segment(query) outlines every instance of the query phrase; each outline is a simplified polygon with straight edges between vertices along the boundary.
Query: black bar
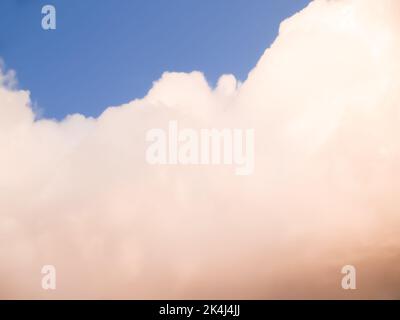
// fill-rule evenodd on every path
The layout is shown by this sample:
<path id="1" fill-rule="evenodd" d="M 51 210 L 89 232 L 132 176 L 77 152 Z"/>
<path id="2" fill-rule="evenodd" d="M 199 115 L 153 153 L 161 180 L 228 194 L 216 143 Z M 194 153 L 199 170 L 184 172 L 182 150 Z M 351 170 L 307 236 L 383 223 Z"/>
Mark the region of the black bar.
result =
<path id="1" fill-rule="evenodd" d="M 61 317 L 71 319 L 83 316 L 91 319 L 96 317 L 116 319 L 238 319 L 280 319 L 288 316 L 293 317 L 304 316 L 308 318 L 324 319 L 328 317 L 338 319 L 353 317 L 358 320 L 361 315 L 381 319 L 386 313 L 394 315 L 398 314 L 400 309 L 400 301 L 394 301 L 313 301 L 309 300 L 305 301 L 296 300 L 286 301 L 220 300 L 201 301 L 183 300 L 147 301 L 61 301 L 0 301 L 1 315 L 5 310 L 13 316 L 36 315 L 42 318 L 57 319 Z M 229 309 L 230 306 L 236 306 L 236 308 Z"/>

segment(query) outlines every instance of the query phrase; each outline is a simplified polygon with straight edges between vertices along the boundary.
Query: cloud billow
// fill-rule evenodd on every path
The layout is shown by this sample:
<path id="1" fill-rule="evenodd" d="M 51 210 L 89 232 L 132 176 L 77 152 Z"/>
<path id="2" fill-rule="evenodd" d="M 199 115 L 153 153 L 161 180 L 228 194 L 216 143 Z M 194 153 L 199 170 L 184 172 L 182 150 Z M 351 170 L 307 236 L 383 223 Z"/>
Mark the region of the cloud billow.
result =
<path id="1" fill-rule="evenodd" d="M 202 73 L 166 73 L 156 82 L 146 96 L 121 106 L 109 108 L 98 118 L 87 118 L 78 114 L 69 116 L 61 122 L 47 119 L 35 120 L 28 92 L 16 89 L 13 74 L 1 72 L 0 80 L 0 298 L 127 298 L 139 299 L 190 298 L 399 298 L 398 262 L 399 238 L 400 142 L 399 115 L 400 89 L 400 3 L 396 0 L 348 0 L 338 1 L 316 0 L 303 10 L 282 23 L 276 40 L 260 59 L 243 84 L 230 75 L 223 75 L 215 88 L 210 87 Z M 165 128 L 172 119 L 187 128 L 255 128 L 255 174 L 237 177 L 227 166 L 151 166 L 146 161 L 146 132 L 153 128 Z M 40 285 L 40 269 L 46 263 L 57 267 L 57 291 L 44 292 Z M 341 290 L 341 268 L 348 264 L 356 266 L 358 289 L 351 293 Z"/>

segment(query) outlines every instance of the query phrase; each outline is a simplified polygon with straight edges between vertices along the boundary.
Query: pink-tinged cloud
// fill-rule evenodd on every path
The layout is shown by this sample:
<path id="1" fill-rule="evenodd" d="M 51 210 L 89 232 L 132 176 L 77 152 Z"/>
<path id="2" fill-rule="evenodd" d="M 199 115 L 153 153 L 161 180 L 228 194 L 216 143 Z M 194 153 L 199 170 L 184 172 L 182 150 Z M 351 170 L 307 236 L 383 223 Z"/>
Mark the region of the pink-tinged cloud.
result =
<path id="1" fill-rule="evenodd" d="M 265 53 L 243 83 L 238 83 L 233 76 L 222 76 L 217 88 L 211 88 L 201 73 L 165 73 L 144 98 L 106 110 L 97 120 L 73 114 L 61 122 L 35 119 L 28 93 L 12 86 L 14 75 L 3 72 L 0 76 L 0 243 L 0 298 L 108 298 L 157 299 L 174 298 L 400 298 L 400 196 L 400 2 L 396 0 L 316 0 L 305 9 L 282 23 L 278 38 Z M 146 131 L 152 128 L 166 128 L 169 120 L 177 120 L 181 128 L 255 128 L 255 170 L 253 176 L 236 176 L 230 166 L 151 166 L 146 161 Z M 42 265 L 55 265 L 57 272 L 57 290 L 45 291 L 41 288 Z M 344 291 L 341 287 L 343 265 L 354 265 L 357 270 L 357 290 Z"/>

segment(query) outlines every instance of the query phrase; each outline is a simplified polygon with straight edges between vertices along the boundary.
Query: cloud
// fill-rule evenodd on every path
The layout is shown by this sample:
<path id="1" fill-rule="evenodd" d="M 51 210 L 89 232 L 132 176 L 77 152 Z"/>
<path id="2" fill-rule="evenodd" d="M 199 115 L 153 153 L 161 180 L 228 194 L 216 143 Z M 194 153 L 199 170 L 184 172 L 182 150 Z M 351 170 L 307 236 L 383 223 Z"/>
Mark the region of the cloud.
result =
<path id="1" fill-rule="evenodd" d="M 240 83 L 231 75 L 223 75 L 215 88 L 210 87 L 202 73 L 166 73 L 156 82 L 146 96 L 121 106 L 109 108 L 97 119 L 72 114 L 61 122 L 45 119 L 35 120 L 28 92 L 10 86 L 14 78 L 10 73 L 0 73 L 0 290 L 0 298 L 354 298 L 399 298 L 400 283 L 398 279 L 400 208 L 397 192 L 400 188 L 399 104 L 400 70 L 400 6 L 398 0 L 315 0 L 305 9 L 282 23 L 277 40 L 265 52 L 244 82 Z M 255 175 L 242 177 L 234 175 L 228 166 L 152 166 L 146 163 L 146 131 L 153 128 L 166 128 L 169 120 L 177 120 L 182 128 L 255 128 Z M 341 289 L 341 268 L 348 263 L 357 267 L 357 291 L 349 292 Z M 40 285 L 42 265 L 54 265 L 57 270 L 57 291 L 43 291 Z"/>

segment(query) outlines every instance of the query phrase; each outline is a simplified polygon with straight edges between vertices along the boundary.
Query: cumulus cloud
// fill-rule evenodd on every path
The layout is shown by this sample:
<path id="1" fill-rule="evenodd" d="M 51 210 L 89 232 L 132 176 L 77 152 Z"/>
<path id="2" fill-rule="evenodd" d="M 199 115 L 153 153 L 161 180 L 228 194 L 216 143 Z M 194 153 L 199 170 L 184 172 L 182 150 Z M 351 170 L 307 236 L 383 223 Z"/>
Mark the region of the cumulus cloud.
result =
<path id="1" fill-rule="evenodd" d="M 0 77 L 0 298 L 303 298 L 400 298 L 399 266 L 400 186 L 399 104 L 400 100 L 400 3 L 396 0 L 315 0 L 308 7 L 282 23 L 277 38 L 242 84 L 233 75 L 223 75 L 215 88 L 210 87 L 202 73 L 166 73 L 156 82 L 146 96 L 121 106 L 109 108 L 97 119 L 72 114 L 61 122 L 45 119 L 35 120 L 28 92 L 16 89 L 12 84 L 14 76 L 3 71 Z M 177 120 L 181 127 L 198 128 L 255 128 L 255 173 L 250 176 L 236 176 L 228 166 L 151 166 L 146 161 L 146 131 L 153 128 L 167 128 L 169 120 Z M 43 291 L 40 285 L 42 265 L 53 264 L 57 269 L 57 291 Z M 341 290 L 341 268 L 348 263 L 357 267 L 357 291 Z"/>

